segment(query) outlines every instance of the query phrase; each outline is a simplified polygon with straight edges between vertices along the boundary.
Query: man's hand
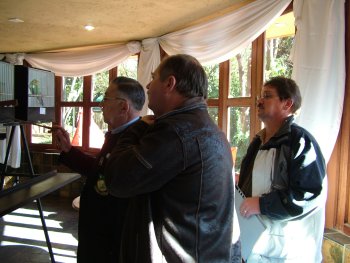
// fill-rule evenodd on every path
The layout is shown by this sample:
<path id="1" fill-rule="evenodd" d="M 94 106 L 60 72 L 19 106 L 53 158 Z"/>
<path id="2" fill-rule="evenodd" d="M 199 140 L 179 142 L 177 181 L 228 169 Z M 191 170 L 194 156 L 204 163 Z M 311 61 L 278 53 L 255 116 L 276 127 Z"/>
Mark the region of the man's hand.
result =
<path id="1" fill-rule="evenodd" d="M 58 149 L 64 152 L 69 152 L 72 146 L 70 142 L 69 133 L 60 126 L 54 126 L 53 129 L 53 134 L 56 138 L 56 145 Z"/>
<path id="2" fill-rule="evenodd" d="M 144 116 L 140 119 L 145 122 L 149 125 L 155 124 L 154 123 L 155 119 L 155 116 L 153 115 L 148 115 Z"/>
<path id="3" fill-rule="evenodd" d="M 248 218 L 253 215 L 260 214 L 261 212 L 260 213 L 259 197 L 251 197 L 249 198 L 245 198 L 240 207 L 240 212 L 242 216 Z"/>

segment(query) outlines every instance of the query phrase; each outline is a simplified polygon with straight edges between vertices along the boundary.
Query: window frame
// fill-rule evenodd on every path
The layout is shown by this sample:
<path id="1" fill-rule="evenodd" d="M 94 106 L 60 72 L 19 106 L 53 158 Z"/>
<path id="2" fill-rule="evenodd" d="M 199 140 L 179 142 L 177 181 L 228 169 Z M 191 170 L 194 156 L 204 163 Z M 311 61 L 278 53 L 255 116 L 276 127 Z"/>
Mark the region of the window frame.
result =
<path id="1" fill-rule="evenodd" d="M 350 235 L 350 166 L 350 139 L 348 135 L 350 128 L 350 78 L 346 77 L 346 82 L 343 113 L 339 135 L 330 160 L 327 167 L 328 181 L 328 191 L 326 219 L 326 227 L 331 228 L 336 228 Z M 244 98 L 228 98 L 229 88 L 229 75 L 230 65 L 228 61 L 220 63 L 219 80 L 219 99 L 208 99 L 208 106 L 218 107 L 218 125 L 227 135 L 227 119 L 229 107 L 246 106 L 251 107 L 250 121 L 250 140 L 261 129 L 261 123 L 257 116 L 255 101 L 256 95 L 259 94 L 264 80 L 264 33 L 252 42 L 251 81 L 251 96 Z M 62 77 L 55 77 L 55 92 L 56 124 L 61 123 L 61 112 L 60 108 L 63 106 L 81 106 L 81 104 L 74 102 L 62 102 L 56 98 L 61 98 L 62 88 Z M 349 61 L 350 35 L 349 31 L 350 25 L 350 0 L 345 0 L 346 21 L 345 19 L 346 36 L 346 75 L 350 77 L 350 59 Z M 31 151 L 58 152 L 55 148 L 55 138 L 52 139 L 52 144 L 33 144 L 31 141 L 31 125 L 27 124 L 25 128 L 29 146 Z M 86 149 L 89 139 L 86 135 L 86 127 L 83 130 L 83 142 L 82 151 L 98 152 L 98 149 Z M 110 70 L 109 79 L 111 80 L 117 76 L 117 68 Z M 90 110 L 88 114 L 84 114 L 84 125 L 86 126 L 90 119 Z M 91 107 L 98 104 L 96 101 L 82 105 L 86 107 Z M 284 14 L 292 11 L 293 7 L 291 3 L 284 12 Z M 167 54 L 160 48 L 161 58 Z M 91 94 L 91 76 L 89 76 L 90 80 L 90 90 L 89 94 Z M 31 66 L 25 61 L 24 65 Z M 84 84 L 89 82 L 84 80 Z M 86 84 L 83 89 L 87 89 Z"/>
<path id="2" fill-rule="evenodd" d="M 230 80 L 230 61 L 228 60 L 219 64 L 219 98 L 212 98 L 208 99 L 207 103 L 209 107 L 218 107 L 218 127 L 227 135 L 228 133 L 228 112 L 230 107 L 250 107 L 250 141 L 261 128 L 261 123 L 257 115 L 256 106 L 256 98 L 259 93 L 260 95 L 261 88 L 263 84 L 264 58 L 264 43 L 265 35 L 264 33 L 252 42 L 251 67 L 251 93 L 249 97 L 245 97 L 229 98 Z"/>
<path id="3" fill-rule="evenodd" d="M 56 121 L 52 123 L 60 126 L 62 121 L 61 108 L 64 107 L 79 107 L 83 108 L 83 117 L 82 146 L 78 146 L 78 148 L 85 152 L 96 153 L 101 149 L 89 147 L 90 131 L 89 131 L 91 116 L 91 108 L 99 106 L 100 102 L 91 101 L 92 85 L 92 75 L 87 76 L 83 76 L 83 100 L 74 102 L 62 101 L 63 77 L 59 76 L 55 76 L 55 119 Z M 54 145 L 56 145 L 55 137 L 52 138 L 52 144 L 40 144 L 32 143 L 32 139 L 31 124 L 26 124 L 26 135 L 28 139 L 29 137 L 28 143 L 31 150 L 37 151 L 54 152 L 59 152 Z M 109 81 L 113 80 L 117 76 L 118 72 L 118 66 L 109 70 Z"/>

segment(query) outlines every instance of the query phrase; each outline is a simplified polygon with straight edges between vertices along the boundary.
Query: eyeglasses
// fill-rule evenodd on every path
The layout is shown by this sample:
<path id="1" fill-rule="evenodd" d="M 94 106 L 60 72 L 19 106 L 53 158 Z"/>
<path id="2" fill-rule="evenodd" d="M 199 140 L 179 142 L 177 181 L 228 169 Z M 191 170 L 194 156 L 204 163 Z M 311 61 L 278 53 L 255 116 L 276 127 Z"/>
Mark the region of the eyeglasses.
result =
<path id="1" fill-rule="evenodd" d="M 126 99 L 119 97 L 109 97 L 105 96 L 105 98 L 104 96 L 102 101 L 104 102 L 110 100 L 119 100 L 126 101 Z"/>
<path id="2" fill-rule="evenodd" d="M 275 97 L 279 97 L 276 95 L 268 94 L 264 94 L 260 96 L 257 96 L 256 100 L 257 98 L 257 100 L 264 99 L 271 99 Z"/>

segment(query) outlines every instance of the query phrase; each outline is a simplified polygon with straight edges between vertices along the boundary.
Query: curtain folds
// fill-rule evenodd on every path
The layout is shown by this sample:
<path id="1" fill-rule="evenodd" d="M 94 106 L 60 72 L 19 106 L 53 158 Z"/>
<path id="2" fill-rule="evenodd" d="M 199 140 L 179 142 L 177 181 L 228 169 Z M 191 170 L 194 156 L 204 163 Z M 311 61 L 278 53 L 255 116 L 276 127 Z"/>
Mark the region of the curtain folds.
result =
<path id="1" fill-rule="evenodd" d="M 293 70 L 292 77 L 298 84 L 300 88 L 303 101 L 300 115 L 296 118 L 296 122 L 310 131 L 315 137 L 319 143 L 324 155 L 326 162 L 328 162 L 336 141 L 340 126 L 342 113 L 345 88 L 345 13 L 344 0 L 294 0 L 294 9 L 295 23 L 297 28 L 292 56 L 293 60 Z"/>
<path id="2" fill-rule="evenodd" d="M 158 38 L 152 38 L 143 40 L 140 55 L 140 60 L 138 72 L 138 79 L 145 88 L 147 84 L 151 79 L 151 72 L 154 71 L 160 62 L 159 44 L 167 54 L 172 55 L 182 53 L 189 54 L 197 58 L 200 62 L 205 64 L 212 63 L 219 63 L 232 57 L 238 53 L 263 32 L 267 29 L 270 24 L 284 11 L 292 0 L 257 0 L 220 18 L 175 32 L 167 34 Z M 147 112 L 147 104 L 143 110 L 143 113 Z"/>
<path id="3" fill-rule="evenodd" d="M 258 36 L 267 29 L 267 28 L 285 9 L 292 0 L 257 0 L 249 4 L 222 17 L 191 27 L 156 38 L 147 39 L 142 41 L 142 45 L 138 75 L 138 79 L 144 87 L 150 80 L 151 74 L 160 62 L 159 44 L 167 54 L 172 55 L 182 53 L 190 54 L 197 58 L 200 62 L 205 64 L 212 63 L 219 63 L 232 57 L 243 49 Z"/>
<path id="4" fill-rule="evenodd" d="M 170 33 L 159 38 L 159 42 L 161 46 L 167 54 L 172 55 L 180 53 L 190 54 L 197 58 L 202 63 L 208 64 L 211 63 L 219 63 L 229 59 L 238 53 L 267 29 L 272 22 L 284 11 L 291 1 L 289 0 L 258 0 L 246 5 L 241 8 L 221 17 L 205 23 L 187 28 L 176 32 Z"/>
<path id="5" fill-rule="evenodd" d="M 52 71 L 59 76 L 78 76 L 89 75 L 113 68 L 119 64 L 129 56 L 136 53 L 140 52 L 140 60 L 141 60 L 138 79 L 145 86 L 149 79 L 150 73 L 160 63 L 159 44 L 170 55 L 181 53 L 185 53 L 193 55 L 202 63 L 219 63 L 232 57 L 244 48 L 266 29 L 276 17 L 278 17 L 292 0 L 256 0 L 222 17 L 194 26 L 156 38 L 145 39 L 140 42 L 136 41 L 125 44 L 119 44 L 91 47 L 61 51 L 23 54 L 23 57 L 34 67 Z"/>
<path id="6" fill-rule="evenodd" d="M 79 76 L 90 75 L 113 68 L 125 60 L 131 55 L 140 52 L 141 46 L 140 42 L 136 41 L 125 44 L 120 44 L 100 46 L 68 51 L 25 54 L 25 59 L 34 67 L 48 70 L 53 72 L 59 76 Z"/>
<path id="7" fill-rule="evenodd" d="M 145 89 L 147 85 L 151 80 L 151 74 L 157 67 L 160 63 L 160 50 L 158 42 L 159 41 L 155 38 L 149 38 L 151 39 L 146 39 L 142 41 L 142 45 L 140 55 L 137 76 L 138 74 L 138 80 Z M 148 114 L 148 109 L 147 105 L 148 97 L 146 92 L 146 102 L 144 107 L 142 111 L 143 116 L 144 115 Z"/>

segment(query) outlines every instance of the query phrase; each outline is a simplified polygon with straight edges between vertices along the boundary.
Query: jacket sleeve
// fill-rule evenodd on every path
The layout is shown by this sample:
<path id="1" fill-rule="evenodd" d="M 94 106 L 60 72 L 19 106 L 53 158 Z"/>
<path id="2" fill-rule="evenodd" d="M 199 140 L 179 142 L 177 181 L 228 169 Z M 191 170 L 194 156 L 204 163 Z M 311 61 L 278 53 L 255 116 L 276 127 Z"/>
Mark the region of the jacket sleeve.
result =
<path id="1" fill-rule="evenodd" d="M 119 138 L 118 142 L 111 154 L 106 163 L 105 170 L 106 183 L 110 193 L 117 197 L 129 197 L 157 190 L 173 178 L 183 169 L 184 163 L 182 144 L 177 132 L 170 125 L 165 122 L 160 122 L 148 127 L 148 125 L 141 120 Z M 147 128 L 147 134 L 143 131 Z"/>
<path id="2" fill-rule="evenodd" d="M 289 186 L 285 189 L 274 189 L 269 193 L 261 196 L 259 201 L 261 213 L 272 219 L 277 219 L 281 220 L 288 219 L 293 219 L 300 216 L 304 216 L 318 207 L 322 201 L 319 197 L 323 189 L 323 182 L 326 172 L 326 168 L 324 159 L 317 143 L 312 136 L 304 132 L 304 133 L 296 135 L 296 138 L 292 139 L 291 151 L 292 151 L 288 166 L 288 170 Z"/>
<path id="3" fill-rule="evenodd" d="M 66 153 L 62 152 L 59 157 L 59 161 L 70 168 L 71 169 L 85 176 L 93 175 L 96 174 L 97 170 L 96 159 L 95 157 L 84 153 L 75 147 L 71 147 L 70 151 Z"/>

